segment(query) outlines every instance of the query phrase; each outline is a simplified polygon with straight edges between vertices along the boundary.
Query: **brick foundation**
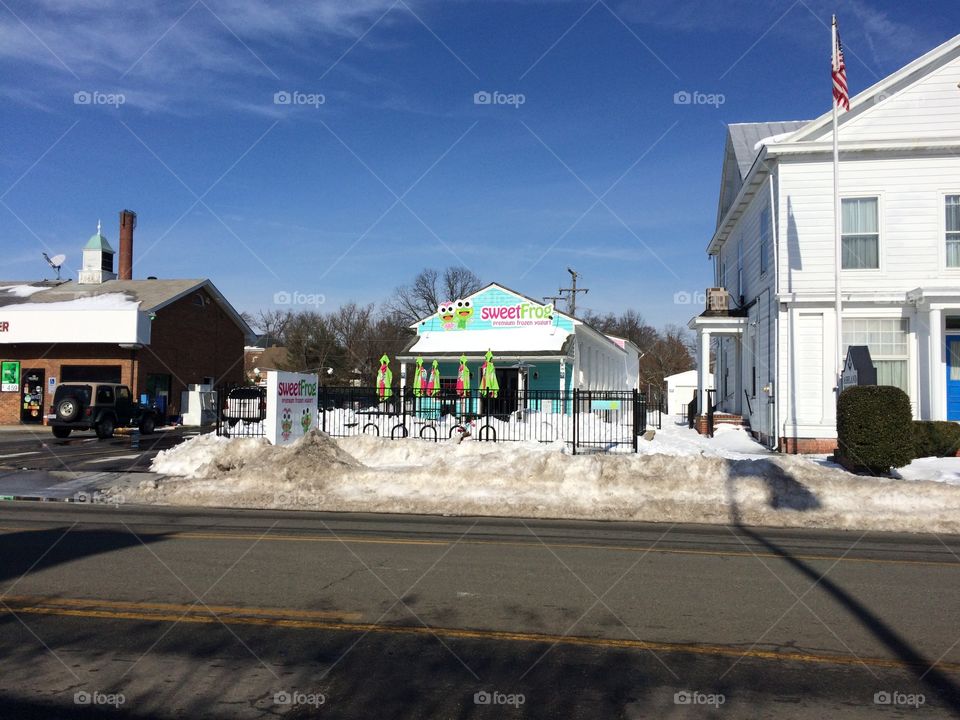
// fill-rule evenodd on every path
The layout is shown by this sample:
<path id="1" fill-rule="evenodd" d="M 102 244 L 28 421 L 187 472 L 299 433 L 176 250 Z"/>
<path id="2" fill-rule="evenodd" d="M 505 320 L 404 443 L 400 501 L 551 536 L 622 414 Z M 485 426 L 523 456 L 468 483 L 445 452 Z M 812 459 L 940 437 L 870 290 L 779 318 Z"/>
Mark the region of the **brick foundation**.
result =
<path id="1" fill-rule="evenodd" d="M 833 454 L 837 447 L 837 440 L 834 438 L 780 438 L 778 451 L 787 454 Z"/>

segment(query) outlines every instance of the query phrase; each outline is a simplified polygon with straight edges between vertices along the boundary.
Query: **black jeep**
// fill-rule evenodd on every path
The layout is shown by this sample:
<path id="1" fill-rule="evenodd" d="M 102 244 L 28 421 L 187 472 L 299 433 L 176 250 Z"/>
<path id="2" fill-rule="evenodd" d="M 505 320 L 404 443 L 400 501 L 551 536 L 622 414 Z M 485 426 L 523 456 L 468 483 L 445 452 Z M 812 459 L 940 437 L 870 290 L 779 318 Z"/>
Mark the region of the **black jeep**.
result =
<path id="1" fill-rule="evenodd" d="M 56 438 L 67 438 L 73 430 L 95 430 L 98 437 L 102 439 L 112 437 L 115 427 L 138 427 L 143 434 L 153 433 L 159 419 L 155 409 L 142 406 L 134 400 L 128 386 L 112 383 L 88 382 L 71 382 L 61 384 L 57 387 L 47 420 Z"/>

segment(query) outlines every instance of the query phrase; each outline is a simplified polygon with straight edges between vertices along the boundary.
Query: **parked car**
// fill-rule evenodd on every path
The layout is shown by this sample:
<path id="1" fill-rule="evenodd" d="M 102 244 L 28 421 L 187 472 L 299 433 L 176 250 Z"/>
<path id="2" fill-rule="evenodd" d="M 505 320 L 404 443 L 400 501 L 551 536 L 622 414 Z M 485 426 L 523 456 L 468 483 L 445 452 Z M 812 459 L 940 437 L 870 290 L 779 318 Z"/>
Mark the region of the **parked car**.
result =
<path id="1" fill-rule="evenodd" d="M 246 423 L 257 423 L 263 421 L 266 417 L 266 388 L 258 386 L 237 386 L 228 390 L 223 404 L 222 420 L 227 421 L 231 427 L 242 421 Z"/>
<path id="2" fill-rule="evenodd" d="M 47 422 L 56 438 L 67 438 L 73 430 L 94 430 L 100 439 L 111 437 L 116 427 L 138 427 L 143 434 L 153 433 L 158 422 L 158 415 L 155 409 L 141 405 L 135 401 L 128 386 L 114 383 L 88 382 L 70 382 L 60 384 L 56 389 Z"/>

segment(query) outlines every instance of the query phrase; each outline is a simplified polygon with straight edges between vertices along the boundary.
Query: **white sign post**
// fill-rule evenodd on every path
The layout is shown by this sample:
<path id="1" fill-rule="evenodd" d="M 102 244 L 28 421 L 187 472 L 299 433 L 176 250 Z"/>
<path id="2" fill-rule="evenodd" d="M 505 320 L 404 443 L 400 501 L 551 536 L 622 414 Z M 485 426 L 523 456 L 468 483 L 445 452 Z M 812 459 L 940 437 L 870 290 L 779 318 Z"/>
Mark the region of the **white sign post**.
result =
<path id="1" fill-rule="evenodd" d="M 267 371 L 267 382 L 266 438 L 274 445 L 285 445 L 290 444 L 301 438 L 309 431 L 317 428 L 319 375 L 276 371 Z"/>

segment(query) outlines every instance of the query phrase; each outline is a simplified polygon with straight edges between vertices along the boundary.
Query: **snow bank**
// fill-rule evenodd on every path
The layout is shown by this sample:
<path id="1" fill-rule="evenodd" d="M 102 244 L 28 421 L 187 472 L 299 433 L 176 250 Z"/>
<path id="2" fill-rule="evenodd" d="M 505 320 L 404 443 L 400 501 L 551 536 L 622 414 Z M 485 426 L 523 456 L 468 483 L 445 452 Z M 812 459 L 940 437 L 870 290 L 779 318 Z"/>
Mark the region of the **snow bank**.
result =
<path id="1" fill-rule="evenodd" d="M 650 442 L 642 441 L 640 454 L 569 455 L 566 444 L 453 442 L 430 443 L 415 439 L 397 440 L 363 436 L 335 440 L 316 432 L 291 447 L 275 448 L 260 440 L 199 436 L 157 456 L 153 468 L 156 472 L 181 477 L 164 477 L 121 489 L 126 501 L 164 504 L 272 508 L 672 522 L 742 523 L 756 525 L 960 533 L 960 487 L 943 483 L 860 477 L 798 457 L 770 454 L 739 430 L 726 430 L 711 440 L 670 429 Z"/>
<path id="2" fill-rule="evenodd" d="M 925 480 L 956 485 L 960 485 L 960 458 L 954 457 L 939 458 L 935 457 L 915 459 L 909 465 L 894 472 L 895 476 L 907 480 Z"/>
<path id="3" fill-rule="evenodd" d="M 131 300 L 125 293 L 105 293 L 97 295 L 82 296 L 69 300 L 42 303 L 34 302 L 28 302 L 4 307 L 4 312 L 54 311 L 119 310 L 135 308 L 139 307 L 139 301 Z"/>

